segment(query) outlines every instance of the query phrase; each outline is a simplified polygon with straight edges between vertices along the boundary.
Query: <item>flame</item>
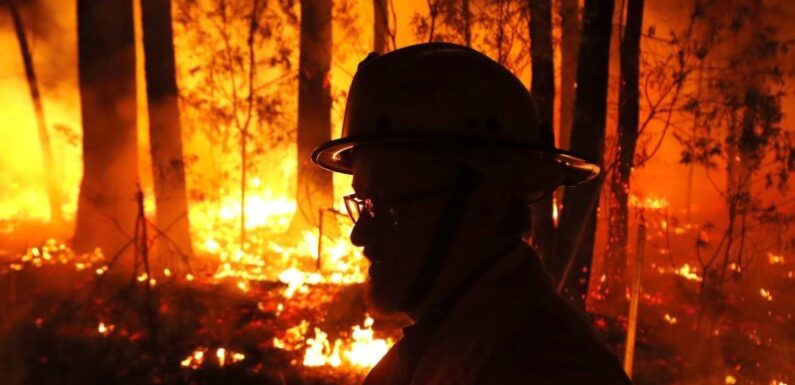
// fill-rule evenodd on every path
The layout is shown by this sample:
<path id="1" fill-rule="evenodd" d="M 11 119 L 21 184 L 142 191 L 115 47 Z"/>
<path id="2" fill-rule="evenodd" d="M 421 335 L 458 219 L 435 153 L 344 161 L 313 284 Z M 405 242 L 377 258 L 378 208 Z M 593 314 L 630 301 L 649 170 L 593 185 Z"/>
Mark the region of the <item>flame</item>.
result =
<path id="1" fill-rule="evenodd" d="M 245 354 L 222 347 L 218 347 L 215 351 L 215 356 L 219 367 L 223 367 L 229 364 L 234 364 L 242 361 L 246 358 Z M 197 369 L 203 366 L 206 362 L 206 356 L 210 349 L 205 347 L 199 347 L 184 359 L 179 362 L 182 367 L 193 369 Z"/>
<path id="2" fill-rule="evenodd" d="M 348 361 L 353 365 L 366 368 L 374 367 L 387 352 L 392 344 L 391 340 L 375 339 L 372 327 L 374 320 L 368 316 L 363 323 L 363 328 L 359 327 L 358 325 L 354 326 L 352 334 L 353 341 L 345 355 Z"/>
<path id="3" fill-rule="evenodd" d="M 313 327 L 313 337 L 305 337 L 309 324 L 305 321 L 287 331 L 283 339 L 273 338 L 273 346 L 280 349 L 291 350 L 300 350 L 301 347 L 305 347 L 302 365 L 312 367 L 324 366 L 337 367 L 344 366 L 353 368 L 368 369 L 376 365 L 394 343 L 393 339 L 383 339 L 375 338 L 373 328 L 374 320 L 367 315 L 361 325 L 355 325 L 351 330 L 350 339 L 334 339 L 332 343 L 327 333 L 317 327 Z"/>
<path id="4" fill-rule="evenodd" d="M 304 356 L 303 365 L 311 367 L 316 366 L 329 366 L 336 367 L 340 366 L 342 362 L 339 351 L 341 342 L 340 340 L 335 340 L 333 349 L 329 341 L 327 333 L 316 327 L 314 329 L 315 337 L 306 339 L 307 348 Z"/>

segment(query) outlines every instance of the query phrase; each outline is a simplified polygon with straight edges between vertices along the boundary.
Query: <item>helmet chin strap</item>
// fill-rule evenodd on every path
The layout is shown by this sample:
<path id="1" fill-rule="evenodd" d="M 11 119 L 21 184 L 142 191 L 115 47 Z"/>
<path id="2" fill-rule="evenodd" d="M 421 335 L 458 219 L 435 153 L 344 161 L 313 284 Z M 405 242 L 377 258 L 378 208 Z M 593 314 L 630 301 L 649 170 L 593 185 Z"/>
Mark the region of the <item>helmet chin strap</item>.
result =
<path id="1" fill-rule="evenodd" d="M 408 294 L 400 306 L 402 310 L 414 309 L 419 306 L 439 277 L 445 261 L 451 252 L 455 237 L 459 230 L 465 211 L 466 204 L 478 183 L 479 177 L 475 171 L 467 167 L 462 167 L 454 191 L 451 195 L 442 213 L 441 219 L 417 277 L 413 283 Z"/>

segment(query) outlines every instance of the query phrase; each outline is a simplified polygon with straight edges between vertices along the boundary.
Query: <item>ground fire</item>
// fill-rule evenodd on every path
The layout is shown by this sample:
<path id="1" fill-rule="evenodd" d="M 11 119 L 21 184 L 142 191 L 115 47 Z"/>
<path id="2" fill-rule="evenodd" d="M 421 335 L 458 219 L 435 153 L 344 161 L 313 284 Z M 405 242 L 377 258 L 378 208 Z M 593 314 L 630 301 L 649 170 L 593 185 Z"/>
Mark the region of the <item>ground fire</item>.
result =
<path id="1" fill-rule="evenodd" d="M 349 84 L 360 63 L 371 52 L 382 54 L 420 42 L 450 42 L 481 51 L 515 74 L 536 99 L 540 115 L 554 128 L 556 145 L 600 165 L 603 173 L 583 189 L 558 189 L 533 205 L 533 229 L 526 239 L 539 253 L 558 292 L 586 314 L 635 384 L 795 385 L 795 201 L 790 180 L 795 168 L 793 51 L 795 6 L 784 0 L 678 0 L 671 2 L 577 0 L 334 0 L 132 0 L 1 0 L 0 46 L 5 55 L 0 71 L 0 197 L 0 384 L 262 384 L 358 384 L 402 337 L 408 316 L 380 314 L 367 306 L 368 262 L 349 237 L 353 227 L 342 198 L 353 192 L 350 176 L 333 175 L 311 164 L 309 153 L 323 142 L 340 137 Z M 606 17 L 597 10 L 616 8 Z"/>

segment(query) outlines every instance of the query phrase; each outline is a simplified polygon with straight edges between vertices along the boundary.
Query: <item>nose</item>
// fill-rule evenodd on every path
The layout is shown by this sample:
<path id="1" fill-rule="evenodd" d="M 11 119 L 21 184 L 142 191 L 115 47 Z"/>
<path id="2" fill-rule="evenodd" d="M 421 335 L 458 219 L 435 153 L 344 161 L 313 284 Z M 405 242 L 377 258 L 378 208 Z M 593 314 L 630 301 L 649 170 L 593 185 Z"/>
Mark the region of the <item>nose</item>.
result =
<path id="1" fill-rule="evenodd" d="M 351 231 L 350 238 L 352 244 L 358 247 L 362 247 L 366 245 L 369 241 L 371 239 L 374 225 L 373 220 L 375 220 L 368 215 L 361 215 L 358 219 Z"/>

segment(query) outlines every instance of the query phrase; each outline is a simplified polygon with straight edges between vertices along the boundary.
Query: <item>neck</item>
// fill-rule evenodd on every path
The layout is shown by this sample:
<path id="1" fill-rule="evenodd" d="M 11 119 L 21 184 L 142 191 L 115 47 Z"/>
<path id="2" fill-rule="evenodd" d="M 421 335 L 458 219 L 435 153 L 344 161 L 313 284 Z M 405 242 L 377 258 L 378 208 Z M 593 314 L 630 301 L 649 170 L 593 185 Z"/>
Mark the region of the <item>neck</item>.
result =
<path id="1" fill-rule="evenodd" d="M 500 259 L 516 248 L 517 243 L 523 241 L 511 239 L 491 242 L 480 242 L 476 245 L 462 244 L 447 260 L 448 262 L 437 280 L 431 288 L 427 296 L 419 305 L 404 311 L 415 323 L 428 318 L 433 318 L 439 311 L 444 312 L 462 296 L 466 293 L 466 291 Z"/>

